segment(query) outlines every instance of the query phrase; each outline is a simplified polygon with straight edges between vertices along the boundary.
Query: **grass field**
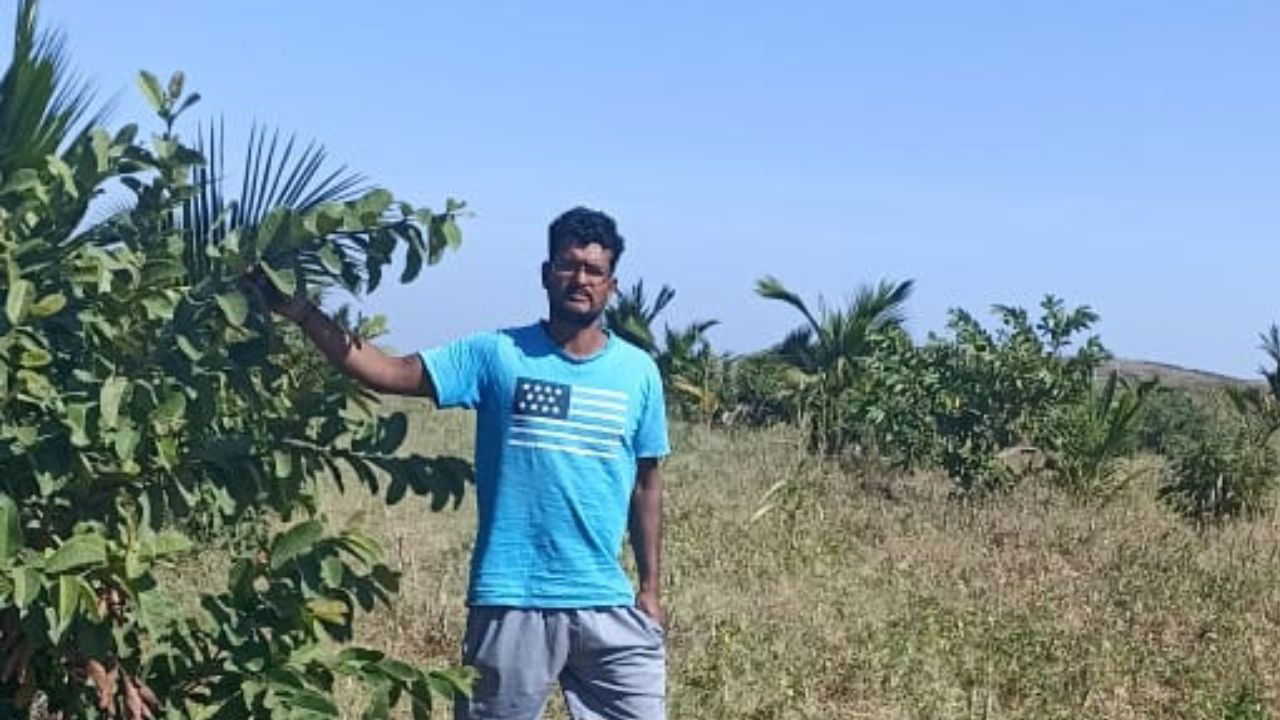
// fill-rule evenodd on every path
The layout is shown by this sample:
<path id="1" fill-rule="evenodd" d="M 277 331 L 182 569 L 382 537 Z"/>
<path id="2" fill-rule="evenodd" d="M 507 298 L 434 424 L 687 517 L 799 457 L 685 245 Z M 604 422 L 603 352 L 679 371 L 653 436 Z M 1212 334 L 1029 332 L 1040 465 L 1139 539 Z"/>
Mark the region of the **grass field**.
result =
<path id="1" fill-rule="evenodd" d="M 783 430 L 729 432 L 679 425 L 673 428 L 674 455 L 666 465 L 667 499 L 665 594 L 669 612 L 671 718 L 1268 718 L 1280 696 L 1280 530 L 1272 517 L 1199 534 L 1154 504 L 1154 460 L 1128 493 L 1106 506 L 1086 506 L 1038 486 L 976 504 L 951 500 L 945 478 L 866 475 L 825 466 L 805 455 L 795 436 Z M 393 609 L 362 621 L 359 638 L 406 658 L 429 663 L 454 663 L 465 612 L 462 601 L 474 514 L 470 495 L 461 509 L 434 513 L 411 497 L 393 508 L 354 493 L 328 502 L 334 520 L 360 513 L 363 526 L 384 538 L 404 576 L 404 588 Z M 468 455 L 471 442 L 470 415 L 411 410 L 413 450 Z M 562 717 L 554 703 L 547 717 Z"/>

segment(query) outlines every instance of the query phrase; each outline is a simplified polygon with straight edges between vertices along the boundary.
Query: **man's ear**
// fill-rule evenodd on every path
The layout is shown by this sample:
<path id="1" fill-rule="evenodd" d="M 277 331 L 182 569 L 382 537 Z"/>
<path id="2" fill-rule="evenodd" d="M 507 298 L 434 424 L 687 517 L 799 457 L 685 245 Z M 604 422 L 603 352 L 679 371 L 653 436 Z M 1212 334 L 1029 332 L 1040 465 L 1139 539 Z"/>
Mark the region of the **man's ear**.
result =
<path id="1" fill-rule="evenodd" d="M 541 265 L 541 282 L 543 289 L 549 289 L 550 285 L 550 280 L 549 276 L 550 272 L 550 261 L 544 261 Z"/>

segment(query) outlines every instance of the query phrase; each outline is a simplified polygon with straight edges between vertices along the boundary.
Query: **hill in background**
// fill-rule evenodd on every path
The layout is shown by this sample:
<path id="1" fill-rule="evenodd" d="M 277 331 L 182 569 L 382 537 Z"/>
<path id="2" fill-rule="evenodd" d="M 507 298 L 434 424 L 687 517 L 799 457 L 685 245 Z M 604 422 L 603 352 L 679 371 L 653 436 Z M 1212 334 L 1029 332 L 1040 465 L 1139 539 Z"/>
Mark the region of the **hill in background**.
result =
<path id="1" fill-rule="evenodd" d="M 1261 379 L 1253 378 L 1241 378 L 1154 361 L 1117 358 L 1109 361 L 1102 366 L 1099 373 L 1105 376 L 1114 370 L 1122 377 L 1136 379 L 1145 379 L 1154 376 L 1160 379 L 1163 385 L 1184 388 L 1190 390 L 1203 390 L 1225 385 L 1245 386 L 1262 383 Z"/>

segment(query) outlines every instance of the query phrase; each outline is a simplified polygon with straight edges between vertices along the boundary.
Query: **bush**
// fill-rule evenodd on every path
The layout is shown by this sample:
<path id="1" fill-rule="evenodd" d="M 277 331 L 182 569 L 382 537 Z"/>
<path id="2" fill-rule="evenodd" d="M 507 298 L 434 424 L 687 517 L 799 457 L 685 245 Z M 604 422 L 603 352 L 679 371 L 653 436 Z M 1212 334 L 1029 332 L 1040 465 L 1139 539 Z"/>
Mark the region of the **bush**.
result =
<path id="1" fill-rule="evenodd" d="M 1167 456 L 1178 446 L 1201 436 L 1205 428 L 1215 421 L 1189 391 L 1181 388 L 1162 386 L 1154 390 L 1149 397 L 1141 413 L 1135 433 L 1135 446 L 1139 449 Z"/>
<path id="2" fill-rule="evenodd" d="M 464 460 L 400 454 L 408 425 L 404 414 L 379 414 L 375 397 L 334 373 L 291 331 L 281 332 L 264 308 L 264 288 L 283 294 L 305 291 L 309 280 L 358 293 L 374 289 L 394 253 L 404 259 L 404 282 L 458 241 L 452 202 L 443 214 L 415 210 L 381 189 L 355 195 L 341 173 L 321 179 L 322 152 L 267 149 L 266 163 L 247 163 L 248 197 L 223 206 L 222 170 L 172 133 L 175 117 L 194 102 L 177 73 L 166 86 L 144 72 L 141 87 L 166 127 L 146 145 L 135 141 L 139 129 L 87 130 L 30 157 L 0 152 L 0 401 L 0 708 L 25 712 L 38 698 L 54 717 L 208 717 L 263 718 L 338 717 L 333 695 L 337 678 L 349 678 L 372 699 L 366 717 L 383 718 L 401 701 L 421 717 L 437 697 L 464 689 L 462 675 L 410 666 L 371 648 L 347 647 L 357 615 L 389 601 L 400 579 L 383 560 L 381 546 L 357 528 L 329 529 L 317 509 L 321 488 L 354 479 L 393 502 L 412 489 L 441 507 L 459 499 L 471 467 Z M 35 3 L 23 2 L 13 63 L 0 86 L 0 117 L 16 109 L 41 122 L 40 96 L 60 96 L 52 84 L 58 63 L 38 55 L 59 44 L 34 36 Z M 199 592 L 170 583 L 166 565 L 196 561 L 191 527 L 226 541 L 230 570 Z M 103 224 L 86 223 L 90 199 L 109 189 L 129 194 L 129 205 Z"/>
<path id="3" fill-rule="evenodd" d="M 1094 388 L 1080 401 L 1055 408 L 1038 434 L 1037 444 L 1046 454 L 1046 467 L 1053 482 L 1076 494 L 1103 499 L 1109 498 L 1126 485 L 1131 476 L 1123 473 L 1123 458 L 1134 450 L 1139 421 L 1145 404 L 1159 381 L 1152 379 L 1133 386 L 1112 372 L 1106 382 Z"/>
<path id="4" fill-rule="evenodd" d="M 1280 468 L 1275 451 L 1245 421 L 1241 421 L 1210 429 L 1198 437 L 1193 437 L 1173 446 L 1166 465 L 1161 474 L 1158 496 L 1163 502 L 1183 516 L 1201 525 L 1239 517 L 1253 517 L 1261 514 L 1269 507 L 1266 502 Z"/>
<path id="5" fill-rule="evenodd" d="M 1014 478 L 999 458 L 1008 449 L 1034 444 L 1045 433 L 1045 426 L 1060 409 L 1084 401 L 1091 387 L 1097 367 L 1108 356 L 1098 337 L 1090 336 L 1072 353 L 1066 352 L 1098 317 L 1086 306 L 1068 310 L 1060 299 L 1048 295 L 1041 304 L 1042 316 L 1034 324 L 1024 309 L 1006 306 L 994 307 L 1000 326 L 992 332 L 963 310 L 953 310 L 949 324 L 951 337 L 933 336 L 921 350 L 922 358 L 916 364 L 917 384 L 922 388 L 937 439 L 937 462 L 955 482 L 960 493 L 987 491 L 1007 486 Z"/>
<path id="6" fill-rule="evenodd" d="M 731 364 L 723 404 L 726 409 L 726 424 L 760 427 L 799 420 L 800 412 L 797 394 L 799 385 L 795 370 L 770 353 L 758 353 L 737 358 Z"/>

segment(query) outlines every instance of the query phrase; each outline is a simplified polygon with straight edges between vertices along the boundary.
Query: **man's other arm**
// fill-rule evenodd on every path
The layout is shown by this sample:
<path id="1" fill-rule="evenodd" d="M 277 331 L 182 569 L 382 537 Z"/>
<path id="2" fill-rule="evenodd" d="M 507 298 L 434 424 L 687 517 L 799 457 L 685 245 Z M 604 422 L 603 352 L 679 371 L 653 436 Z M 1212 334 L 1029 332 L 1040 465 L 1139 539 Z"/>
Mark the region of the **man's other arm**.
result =
<path id="1" fill-rule="evenodd" d="M 663 493 L 661 472 L 657 458 L 639 458 L 636 481 L 630 504 L 629 523 L 631 545 L 635 556 L 639 578 L 639 588 L 635 605 L 659 623 L 665 625 L 666 615 L 661 602 L 661 548 L 663 516 Z"/>
<path id="2" fill-rule="evenodd" d="M 287 302 L 277 308 L 277 312 L 294 321 L 311 341 L 335 368 L 375 391 L 392 394 L 426 396 L 435 401 L 437 393 L 419 355 L 389 356 L 370 343 L 353 336 L 342 328 L 311 302 L 301 298 Z"/>

